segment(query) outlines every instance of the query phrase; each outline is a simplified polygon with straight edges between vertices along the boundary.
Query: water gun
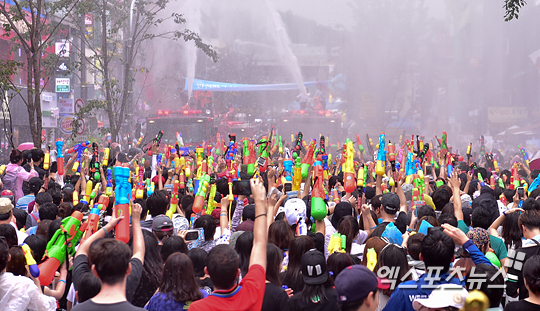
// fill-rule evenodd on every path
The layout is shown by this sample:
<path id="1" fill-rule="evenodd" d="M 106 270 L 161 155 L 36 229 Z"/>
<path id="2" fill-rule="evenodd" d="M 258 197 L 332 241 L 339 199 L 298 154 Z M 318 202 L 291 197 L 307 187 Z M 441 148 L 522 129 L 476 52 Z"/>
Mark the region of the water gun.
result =
<path id="1" fill-rule="evenodd" d="M 369 248 L 366 253 L 367 259 L 366 267 L 370 270 L 373 271 L 377 263 L 377 254 L 374 248 Z"/>
<path id="2" fill-rule="evenodd" d="M 312 191 L 311 208 L 311 216 L 316 220 L 323 220 L 327 215 L 326 204 L 324 200 L 326 195 L 324 190 L 323 169 L 321 161 L 315 161 L 313 170 L 314 176 L 314 182 Z"/>
<path id="3" fill-rule="evenodd" d="M 95 207 L 100 204 L 99 203 L 90 210 L 90 211 L 87 222 L 87 227 L 82 239 L 82 242 L 86 240 L 93 234 L 97 231 L 98 227 L 100 211 L 99 207 Z"/>
<path id="4" fill-rule="evenodd" d="M 108 163 L 108 161 L 110 153 L 110 147 L 107 147 L 103 149 L 103 156 L 102 165 L 105 167 L 107 167 Z"/>
<path id="5" fill-rule="evenodd" d="M 26 264 L 29 268 L 31 275 L 35 278 L 39 277 L 40 273 L 39 267 L 38 266 L 32 254 L 32 252 L 29 246 L 25 243 L 24 242 L 21 246 L 26 260 Z"/>
<path id="6" fill-rule="evenodd" d="M 447 173 L 450 178 L 453 174 L 453 168 L 452 157 L 449 152 L 448 154 L 447 152 Z"/>
<path id="7" fill-rule="evenodd" d="M 127 243 L 130 238 L 130 232 L 129 207 L 131 192 L 131 185 L 128 181 L 130 174 L 130 170 L 126 163 L 124 166 L 118 165 L 114 167 L 114 172 L 116 183 L 115 195 L 116 197 L 114 211 L 112 212 L 116 213 L 116 217 L 124 216 L 125 218 L 118 223 L 115 228 L 116 235 L 116 239 Z"/>
<path id="8" fill-rule="evenodd" d="M 72 196 L 72 198 L 73 206 L 77 205 L 79 202 L 79 195 L 77 190 L 74 190 Z"/>
<path id="9" fill-rule="evenodd" d="M 85 193 L 83 197 L 83 200 L 80 201 L 83 202 L 86 204 L 87 204 L 90 202 L 90 198 L 93 188 L 93 184 L 91 180 L 88 180 L 86 183 L 86 188 Z"/>
<path id="10" fill-rule="evenodd" d="M 345 152 L 345 163 L 342 165 L 343 169 L 344 187 L 346 193 L 352 193 L 356 188 L 355 176 L 354 165 L 354 153 L 355 155 L 353 144 L 351 140 L 347 139 L 346 143 L 346 147 L 344 148 Z"/>
<path id="11" fill-rule="evenodd" d="M 138 199 L 142 199 L 144 196 L 144 187 L 145 189 L 143 177 L 144 177 L 144 168 L 142 165 L 138 167 L 138 179 L 135 192 L 135 198 Z"/>
<path id="12" fill-rule="evenodd" d="M 413 157 L 413 153 L 411 152 L 410 151 L 407 155 L 406 160 L 406 166 L 405 170 L 406 174 L 406 183 L 411 183 L 411 179 L 413 174 L 415 173 Z"/>
<path id="13" fill-rule="evenodd" d="M 90 164 L 90 178 L 93 178 L 96 182 L 100 180 L 101 178 L 99 167 L 100 167 L 99 158 L 98 146 L 96 142 L 92 143 L 92 152 L 93 150 L 92 158 Z"/>
<path id="14" fill-rule="evenodd" d="M 377 156 L 376 167 L 376 172 L 378 176 L 381 176 L 385 174 L 386 157 L 385 144 L 385 135 L 383 131 L 380 135 L 379 140 L 379 148 Z"/>
<path id="15" fill-rule="evenodd" d="M 280 135 L 278 139 L 278 152 L 281 156 L 283 153 L 283 145 L 282 136 Z"/>
<path id="16" fill-rule="evenodd" d="M 465 300 L 465 304 L 462 310 L 465 311 L 486 311 L 490 306 L 490 302 L 487 296 L 482 291 L 478 290 L 474 290 L 470 292 L 469 293 Z"/>
<path id="17" fill-rule="evenodd" d="M 293 181 L 293 177 L 292 179 L 293 173 L 293 161 L 290 159 L 288 159 L 283 161 L 283 165 L 284 169 L 283 173 L 283 177 L 285 180 L 284 184 L 285 183 L 289 183 Z"/>
<path id="18" fill-rule="evenodd" d="M 414 210 L 417 206 L 421 206 L 425 204 L 423 200 L 423 193 L 420 192 L 418 188 L 414 188 L 412 194 L 413 208 Z"/>
<path id="19" fill-rule="evenodd" d="M 171 195 L 171 199 L 170 203 L 169 208 L 166 213 L 166 217 L 167 216 L 171 219 L 173 218 L 173 214 L 177 212 L 177 209 L 179 201 L 179 195 L 178 197 L 180 184 L 178 180 L 176 180 L 173 186 L 173 190 Z"/>
<path id="20" fill-rule="evenodd" d="M 365 149 L 362 144 L 362 143 L 358 134 L 356 134 L 356 140 L 358 149 L 360 153 L 362 153 L 366 150 Z"/>
<path id="21" fill-rule="evenodd" d="M 337 252 L 341 253 L 345 253 L 346 247 L 346 236 L 339 233 L 334 233 L 333 235 L 332 233 L 328 246 L 328 252 L 331 254 Z"/>
<path id="22" fill-rule="evenodd" d="M 182 147 L 184 146 L 183 138 L 181 133 L 177 132 L 176 133 L 176 137 L 178 145 Z"/>
<path id="23" fill-rule="evenodd" d="M 263 136 L 259 142 L 256 144 L 260 147 L 259 148 L 258 152 L 260 157 L 265 159 L 265 164 L 262 166 L 259 165 L 259 168 L 260 172 L 265 172 L 267 168 L 269 155 L 268 150 L 269 142 L 266 136 Z"/>
<path id="24" fill-rule="evenodd" d="M 109 166 L 109 168 L 107 168 L 107 177 L 106 194 L 107 196 L 111 196 L 112 194 L 112 186 L 113 188 L 112 181 L 112 170 Z"/>
<path id="25" fill-rule="evenodd" d="M 63 142 L 61 139 L 57 139 L 56 141 L 57 159 L 57 171 L 59 175 L 64 175 L 64 159 L 62 150 L 63 148 Z"/>
<path id="26" fill-rule="evenodd" d="M 295 162 L 295 164 L 293 178 L 292 190 L 295 191 L 299 191 L 301 187 L 302 178 L 301 169 L 301 164 L 300 157 L 297 156 L 296 153 L 293 153 L 293 155 L 296 155 Z"/>
<path id="27" fill-rule="evenodd" d="M 316 140 L 312 139 L 314 140 L 311 140 L 306 153 L 302 161 L 301 170 L 301 174 L 303 179 L 306 179 L 308 175 L 310 166 L 314 163 L 314 152 L 316 144 Z"/>
<path id="28" fill-rule="evenodd" d="M 67 259 L 67 254 L 74 255 L 76 250 L 74 249 L 86 228 L 86 224 L 80 225 L 84 215 L 78 211 L 74 211 L 72 215 L 63 219 L 61 223 L 61 227 L 57 229 L 53 236 L 49 241 L 46 248 L 47 254 L 49 258 L 40 264 L 39 267 L 40 272 L 39 280 L 42 285 L 47 286 L 51 283 L 59 266 Z"/>
<path id="29" fill-rule="evenodd" d="M 446 131 L 443 131 L 441 143 L 441 147 L 440 147 L 444 154 L 445 153 L 448 151 L 447 139 L 447 135 Z"/>
<path id="30" fill-rule="evenodd" d="M 366 185 L 365 173 L 367 173 L 367 171 L 364 164 L 361 164 L 358 170 L 357 184 L 357 188 L 361 187 L 365 187 Z"/>
<path id="31" fill-rule="evenodd" d="M 518 166 L 517 162 L 514 162 L 511 171 L 511 183 L 509 188 L 512 190 L 514 190 L 518 188 L 519 186 L 519 177 Z"/>
<path id="32" fill-rule="evenodd" d="M 337 188 L 334 188 L 332 191 L 332 195 L 334 203 L 338 204 L 340 201 L 339 193 L 338 192 Z"/>
<path id="33" fill-rule="evenodd" d="M 43 166 L 44 170 L 48 170 L 50 165 L 50 145 L 49 145 L 47 150 L 46 150 L 44 155 Z"/>
<path id="34" fill-rule="evenodd" d="M 211 214 L 212 212 L 216 207 L 215 197 L 217 192 L 217 186 L 214 181 L 214 183 L 211 184 L 210 188 L 210 192 L 209 196 L 208 201 L 206 212 L 207 214 Z"/>
<path id="35" fill-rule="evenodd" d="M 157 145 L 158 148 L 159 146 L 164 133 L 162 132 L 164 131 L 159 131 L 155 138 L 149 143 L 144 147 L 142 151 L 150 156 L 152 156 L 152 144 L 155 142 Z"/>
<path id="36" fill-rule="evenodd" d="M 197 214 L 201 212 L 204 202 L 206 196 L 207 188 L 210 183 L 210 176 L 208 175 L 204 175 L 200 178 L 198 190 L 192 207 L 193 212 Z"/>
<path id="37" fill-rule="evenodd" d="M 483 156 L 484 156 L 486 152 L 485 151 L 485 139 L 483 135 L 482 135 L 480 139 L 481 146 L 481 150 L 480 155 Z"/>
<path id="38" fill-rule="evenodd" d="M 103 194 L 99 197 L 97 205 L 98 209 L 103 210 L 101 211 L 106 210 L 109 204 L 109 198 L 107 195 Z"/>
<path id="39" fill-rule="evenodd" d="M 540 174 L 538 177 L 534 179 L 534 180 L 530 185 L 527 190 L 527 191 L 529 194 L 534 190 L 540 186 Z"/>
<path id="40" fill-rule="evenodd" d="M 251 178 L 254 174 L 255 170 L 256 157 L 255 159 L 255 141 L 251 140 L 247 143 L 247 154 L 246 158 L 247 168 L 247 173 Z"/>
<path id="41" fill-rule="evenodd" d="M 389 140 L 388 147 L 388 152 L 387 150 L 388 155 L 388 159 L 391 164 L 392 168 L 392 171 L 395 171 L 396 158 L 395 151 L 395 146 Z"/>
<path id="42" fill-rule="evenodd" d="M 529 158 L 528 154 L 525 149 L 526 148 L 520 147 L 518 144 L 518 147 L 520 150 L 527 165 L 529 165 Z"/>
<path id="43" fill-rule="evenodd" d="M 467 155 L 467 159 L 470 159 L 472 156 L 472 142 L 470 143 L 469 144 L 467 148 L 466 155 Z"/>
<path id="44" fill-rule="evenodd" d="M 77 144 L 73 147 L 68 150 L 67 153 L 70 154 L 76 152 L 77 152 L 77 159 L 73 165 L 72 170 L 72 172 L 80 172 L 81 162 L 80 164 L 82 153 L 83 155 L 84 150 L 90 146 L 90 141 L 85 141 L 87 142 L 82 142 Z"/>
<path id="45" fill-rule="evenodd" d="M 6 166 L 7 165 L 4 164 L 0 165 L 0 175 L 1 177 L 4 173 L 6 168 Z"/>
<path id="46" fill-rule="evenodd" d="M 298 132 L 298 133 L 297 137 L 296 142 L 293 148 L 293 152 L 295 152 L 298 154 L 299 154 L 303 147 L 303 136 L 302 132 Z M 292 135 L 291 133 L 292 137 L 294 137 L 293 133 Z"/>
<path id="47" fill-rule="evenodd" d="M 236 139 L 236 135 L 233 133 L 229 135 L 229 137 L 230 141 L 227 149 L 225 155 L 226 153 L 225 159 L 227 166 L 227 167 L 230 171 L 232 161 L 234 161 L 237 154 Z"/>

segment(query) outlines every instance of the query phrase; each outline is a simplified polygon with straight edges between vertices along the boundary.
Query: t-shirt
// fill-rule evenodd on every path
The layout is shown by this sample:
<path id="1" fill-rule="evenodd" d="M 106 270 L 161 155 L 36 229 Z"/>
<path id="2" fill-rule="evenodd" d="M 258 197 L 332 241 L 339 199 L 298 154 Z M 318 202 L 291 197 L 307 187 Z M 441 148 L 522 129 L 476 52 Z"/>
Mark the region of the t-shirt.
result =
<path id="1" fill-rule="evenodd" d="M 508 257 L 506 245 L 505 245 L 503 240 L 497 237 L 490 235 L 489 234 L 490 240 L 490 245 L 498 259 L 501 260 Z M 466 233 L 470 230 L 463 220 L 458 220 L 458 228 L 462 230 L 465 234 Z"/>
<path id="2" fill-rule="evenodd" d="M 291 310 L 320 311 L 338 311 L 337 300 L 337 293 L 333 287 L 327 287 L 325 290 L 325 294 L 327 298 L 317 303 L 310 302 L 306 302 L 301 295 L 302 292 L 296 293 L 293 296 L 289 301 L 290 301 Z"/>
<path id="3" fill-rule="evenodd" d="M 130 262 L 132 268 L 130 275 L 128 275 L 126 283 L 126 298 L 128 302 L 132 300 L 136 289 L 140 281 L 143 269 L 143 265 L 141 261 L 136 258 L 131 258 L 129 262 Z M 88 264 L 88 259 L 86 255 L 79 255 L 74 258 L 73 264 L 73 282 L 75 285 L 78 284 L 79 278 L 85 273 L 92 273 Z"/>
<path id="4" fill-rule="evenodd" d="M 239 310 L 261 310 L 265 289 L 265 271 L 263 267 L 259 265 L 253 265 L 249 268 L 248 272 L 237 287 L 231 291 L 227 292 L 221 291 L 216 291 L 207 298 L 193 302 L 189 308 L 189 310 L 195 311 L 199 310 L 203 311 L 210 310 Z"/>
<path id="5" fill-rule="evenodd" d="M 404 212 L 400 212 L 394 222 L 395 226 L 404 234 L 407 228 L 407 214 Z M 377 237 L 381 237 L 386 228 L 386 226 L 391 222 L 384 222 L 380 224 L 379 224 L 373 231 L 371 235 L 372 237 L 377 236 Z"/>
<path id="6" fill-rule="evenodd" d="M 540 255 L 540 247 L 535 244 L 524 246 L 516 250 L 515 260 L 510 260 L 510 264 L 507 271 L 506 290 L 507 296 L 514 297 L 518 294 L 519 289 L 519 299 L 522 300 L 528 298 L 529 294 L 527 289 L 524 284 L 524 280 L 522 271 L 524 263 L 530 258 L 535 255 Z"/>
<path id="7" fill-rule="evenodd" d="M 143 307 L 147 304 L 150 299 L 154 294 L 159 287 L 159 283 L 151 284 L 147 276 L 143 274 L 135 291 L 133 298 L 131 302 L 134 306 Z"/>
<path id="8" fill-rule="evenodd" d="M 75 306 L 70 310 L 75 311 L 93 311 L 97 310 L 102 311 L 143 311 L 144 309 L 131 305 L 130 303 L 126 301 L 117 303 L 105 304 L 100 304 L 93 302 L 91 299 Z"/>
<path id="9" fill-rule="evenodd" d="M 521 301 L 509 302 L 504 309 L 504 311 L 539 311 L 540 309 L 540 305 L 532 303 L 528 301 L 524 300 L 519 300 Z"/>
<path id="10" fill-rule="evenodd" d="M 16 208 L 22 209 L 26 211 L 27 211 L 29 203 L 35 200 L 35 196 L 33 194 L 29 194 L 19 199 L 16 204 Z"/>
<path id="11" fill-rule="evenodd" d="M 286 292 L 281 288 L 272 283 L 266 283 L 266 285 L 262 307 L 261 311 L 273 311 L 275 310 L 286 311 L 290 310 L 289 298 Z"/>
<path id="12" fill-rule="evenodd" d="M 172 299 L 168 299 L 168 295 L 164 293 L 159 292 L 153 296 L 148 303 L 144 308 L 150 311 L 165 311 L 176 310 L 174 311 L 183 310 L 187 310 L 193 301 L 182 302 L 178 302 Z M 201 293 L 203 294 L 203 298 L 205 298 L 209 295 L 205 291 L 201 289 Z"/>

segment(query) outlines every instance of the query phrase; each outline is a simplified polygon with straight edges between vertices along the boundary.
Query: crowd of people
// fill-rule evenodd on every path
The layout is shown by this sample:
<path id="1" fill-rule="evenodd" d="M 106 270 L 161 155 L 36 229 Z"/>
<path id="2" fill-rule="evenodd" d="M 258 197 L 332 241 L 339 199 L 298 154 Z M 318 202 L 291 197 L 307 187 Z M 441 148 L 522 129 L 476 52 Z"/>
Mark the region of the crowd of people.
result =
<path id="1" fill-rule="evenodd" d="M 429 154 L 405 142 L 391 150 L 376 147 L 373 153 L 346 144 L 329 158 L 323 144 L 318 148 L 300 141 L 275 150 L 262 150 L 259 160 L 253 164 L 253 149 L 243 149 L 232 139 L 228 146 L 205 146 L 183 153 L 154 139 L 145 149 L 99 146 L 82 143 L 63 150 L 64 157 L 38 148 L 24 151 L 12 149 L 8 163 L 2 170 L 0 201 L 0 310 L 9 310 L 169 310 L 439 310 L 454 311 L 473 303 L 484 310 L 540 310 L 540 170 L 531 170 L 521 153 L 505 155 L 508 160 L 494 165 L 491 153 L 454 155 L 444 142 L 437 151 L 432 147 Z M 236 190 L 237 181 L 245 181 L 245 189 Z"/>

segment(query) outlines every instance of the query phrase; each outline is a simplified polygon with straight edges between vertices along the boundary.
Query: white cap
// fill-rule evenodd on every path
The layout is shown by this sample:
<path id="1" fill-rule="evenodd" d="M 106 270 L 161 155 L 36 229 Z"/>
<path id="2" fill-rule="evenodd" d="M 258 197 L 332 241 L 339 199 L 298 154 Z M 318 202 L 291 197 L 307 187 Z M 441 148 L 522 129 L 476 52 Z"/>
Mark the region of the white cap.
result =
<path id="1" fill-rule="evenodd" d="M 415 310 L 419 310 L 423 307 L 436 309 L 440 308 L 453 307 L 460 309 L 464 306 L 466 298 L 469 295 L 466 289 L 459 285 L 453 284 L 444 284 L 436 287 L 431 293 L 428 298 L 420 299 L 415 299 L 413 303 L 413 307 Z"/>
<path id="2" fill-rule="evenodd" d="M 289 225 L 293 225 L 296 224 L 300 217 L 305 219 L 306 215 L 306 205 L 304 201 L 298 198 L 294 198 L 292 199 L 287 200 L 284 206 L 285 212 L 285 216 Z"/>

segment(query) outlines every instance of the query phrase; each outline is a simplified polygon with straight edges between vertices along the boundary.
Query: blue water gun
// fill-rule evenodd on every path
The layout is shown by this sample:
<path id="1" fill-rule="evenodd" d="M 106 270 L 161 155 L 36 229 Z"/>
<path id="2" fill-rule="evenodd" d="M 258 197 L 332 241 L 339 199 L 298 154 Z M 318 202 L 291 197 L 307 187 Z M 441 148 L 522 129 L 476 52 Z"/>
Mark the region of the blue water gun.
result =
<path id="1" fill-rule="evenodd" d="M 283 161 L 284 171 L 284 175 L 285 179 L 287 182 L 291 182 L 293 181 L 292 177 L 293 173 L 293 161 L 290 159 Z"/>
<path id="2" fill-rule="evenodd" d="M 386 160 L 385 139 L 385 133 L 381 132 L 379 139 L 379 149 L 377 154 L 376 169 L 376 173 L 378 176 L 382 176 L 385 174 Z"/>
<path id="3" fill-rule="evenodd" d="M 112 170 L 109 166 L 109 168 L 107 168 L 107 177 L 106 194 L 107 196 L 111 196 L 112 194 L 113 189 L 112 180 Z"/>
<path id="4" fill-rule="evenodd" d="M 190 151 L 188 147 L 180 147 L 178 148 L 179 156 L 189 156 L 189 153 Z"/>
<path id="5" fill-rule="evenodd" d="M 68 150 L 67 152 L 71 154 L 72 153 L 77 152 L 77 159 L 72 168 L 72 172 L 80 172 L 81 167 L 81 163 L 80 163 L 82 155 L 85 149 L 89 147 L 91 145 L 89 141 L 85 141 L 87 142 L 82 142 L 77 144 L 73 147 Z"/>
<path id="6" fill-rule="evenodd" d="M 411 183 L 411 179 L 413 174 L 414 176 L 415 171 L 414 167 L 413 154 L 414 153 L 410 152 L 407 154 L 406 163 L 406 183 Z"/>
<path id="7" fill-rule="evenodd" d="M 529 194 L 534 190 L 539 187 L 540 187 L 540 174 L 531 184 L 528 188 L 527 191 Z"/>

